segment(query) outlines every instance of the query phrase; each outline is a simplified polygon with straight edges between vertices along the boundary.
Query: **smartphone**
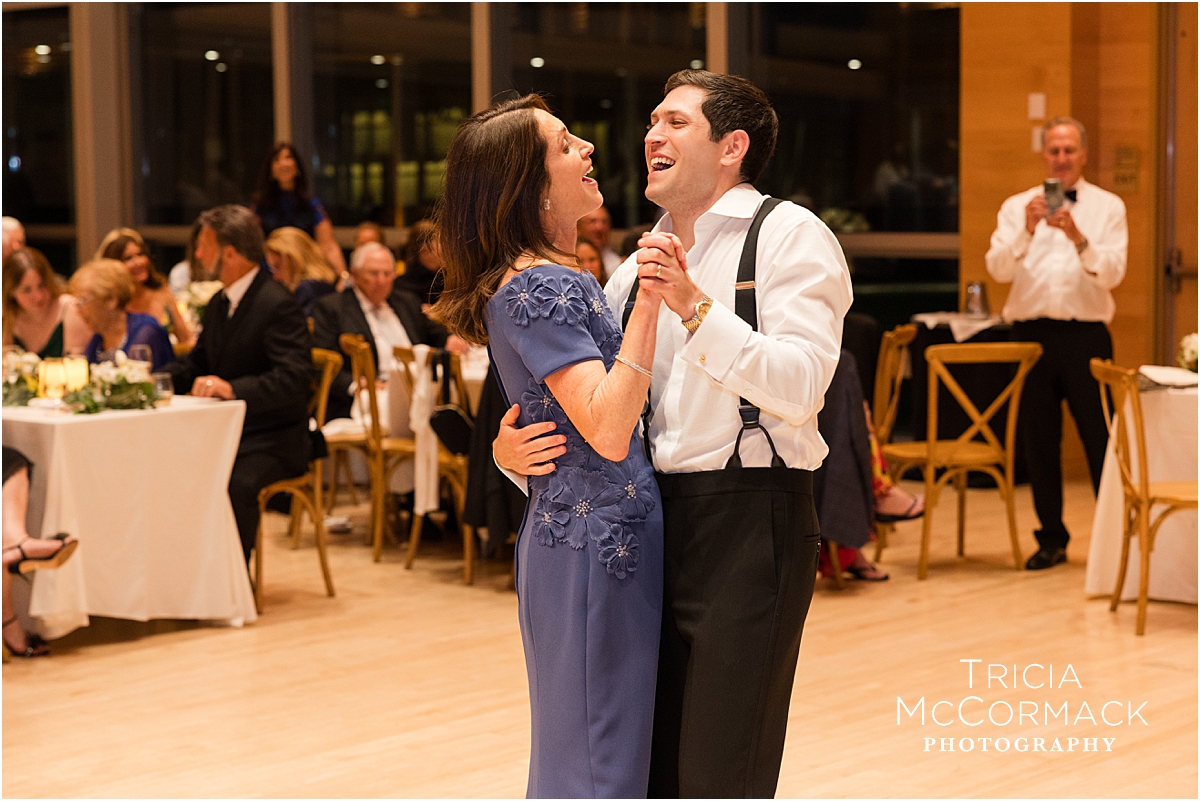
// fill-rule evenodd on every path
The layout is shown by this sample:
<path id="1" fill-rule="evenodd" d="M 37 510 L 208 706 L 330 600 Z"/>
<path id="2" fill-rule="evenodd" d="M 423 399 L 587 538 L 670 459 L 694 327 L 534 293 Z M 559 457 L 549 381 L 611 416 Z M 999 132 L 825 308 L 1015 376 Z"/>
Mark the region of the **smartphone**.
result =
<path id="1" fill-rule="evenodd" d="M 1058 179 L 1046 179 L 1043 184 L 1045 200 L 1048 208 L 1048 216 L 1052 216 L 1065 204 L 1065 196 L 1062 181 Z"/>

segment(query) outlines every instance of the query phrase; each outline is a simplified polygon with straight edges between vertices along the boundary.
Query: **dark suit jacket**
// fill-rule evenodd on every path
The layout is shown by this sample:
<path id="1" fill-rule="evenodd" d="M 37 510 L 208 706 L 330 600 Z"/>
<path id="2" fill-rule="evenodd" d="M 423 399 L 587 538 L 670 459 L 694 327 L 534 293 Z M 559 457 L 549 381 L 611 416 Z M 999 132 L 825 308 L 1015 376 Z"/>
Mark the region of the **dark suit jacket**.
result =
<path id="1" fill-rule="evenodd" d="M 223 293 L 215 296 L 204 312 L 202 331 L 192 352 L 166 368 L 172 373 L 176 393 L 189 393 L 197 376 L 216 375 L 231 383 L 235 396 L 247 404 L 239 453 L 272 452 L 298 474 L 305 472 L 309 456 L 308 407 L 313 385 L 312 344 L 304 315 L 290 292 L 260 269 L 232 317 L 228 317 L 229 302 Z"/>
<path id="2" fill-rule="evenodd" d="M 377 370 L 379 361 L 373 336 L 356 294 L 349 285 L 343 292 L 329 295 L 318 301 L 313 314 L 314 323 L 313 338 L 315 346 L 342 353 L 338 338 L 345 333 L 361 335 L 369 345 Z M 421 311 L 421 300 L 413 293 L 394 287 L 387 301 L 401 322 L 413 344 L 426 344 L 436 347 L 444 346 L 447 336 L 445 329 L 429 321 Z M 327 419 L 350 416 L 352 401 L 349 389 L 353 381 L 348 356 L 344 356 L 343 368 L 333 380 L 327 410 Z"/>

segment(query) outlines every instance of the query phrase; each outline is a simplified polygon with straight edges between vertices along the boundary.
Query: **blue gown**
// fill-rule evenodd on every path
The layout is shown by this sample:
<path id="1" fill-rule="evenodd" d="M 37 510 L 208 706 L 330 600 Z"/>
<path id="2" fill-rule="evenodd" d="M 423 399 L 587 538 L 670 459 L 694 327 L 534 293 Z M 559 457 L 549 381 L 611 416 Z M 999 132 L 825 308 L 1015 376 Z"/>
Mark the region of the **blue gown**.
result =
<path id="1" fill-rule="evenodd" d="M 530 498 L 518 537 L 516 579 L 520 624 L 527 665 L 533 719 L 528 797 L 646 797 L 661 618 L 663 560 L 661 503 L 639 431 L 633 433 L 627 457 L 619 463 L 602 458 L 584 441 L 544 383 L 547 376 L 576 363 L 599 359 L 611 370 L 623 338 L 594 276 L 554 264 L 526 269 L 500 288 L 487 304 L 487 323 L 493 361 L 508 404 L 520 403 L 520 426 L 552 420 L 567 438 L 567 451 L 551 474 L 529 478 Z"/>

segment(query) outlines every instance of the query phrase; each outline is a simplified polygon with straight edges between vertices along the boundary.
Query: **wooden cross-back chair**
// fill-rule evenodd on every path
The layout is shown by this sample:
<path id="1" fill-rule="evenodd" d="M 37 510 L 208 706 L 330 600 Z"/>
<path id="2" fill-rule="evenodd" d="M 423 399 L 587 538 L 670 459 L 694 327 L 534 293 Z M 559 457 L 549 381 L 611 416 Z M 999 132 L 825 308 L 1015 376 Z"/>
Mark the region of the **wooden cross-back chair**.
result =
<path id="1" fill-rule="evenodd" d="M 958 496 L 957 554 L 963 556 L 966 500 L 966 475 L 972 471 L 985 472 L 994 479 L 1007 510 L 1008 524 L 1015 567 L 1019 570 L 1023 567 L 1017 531 L 1013 494 L 1015 439 L 1020 398 L 1027 375 L 1042 353 L 1042 347 L 1035 343 L 962 343 L 931 346 L 925 352 L 928 374 L 927 440 L 922 442 L 890 443 L 880 448 L 895 475 L 902 475 L 909 467 L 918 466 L 923 470 L 925 489 L 925 507 L 917 578 L 924 579 L 927 574 L 933 513 L 940 490 L 953 480 Z M 1012 380 L 981 413 L 946 366 L 962 364 L 1016 364 L 1016 372 Z M 938 411 L 939 389 L 942 384 L 968 416 L 971 425 L 954 440 L 938 440 Z M 1007 402 L 1006 437 L 1002 443 L 991 428 L 991 420 Z"/>
<path id="2" fill-rule="evenodd" d="M 358 394 L 359 407 L 367 421 L 366 430 L 367 459 L 371 493 L 370 540 L 373 546 L 373 559 L 377 562 L 381 559 L 388 478 L 397 465 L 415 456 L 415 442 L 410 438 L 384 436 L 376 389 L 376 370 L 370 347 L 360 335 L 344 334 L 338 339 L 342 350 L 350 356 L 353 380 Z"/>
<path id="3" fill-rule="evenodd" d="M 1131 540 L 1135 535 L 1138 541 L 1140 564 L 1136 633 L 1144 635 L 1148 600 L 1150 561 L 1156 535 L 1163 521 L 1180 510 L 1197 508 L 1197 481 L 1150 481 L 1146 448 L 1145 425 L 1138 386 L 1138 371 L 1120 367 L 1107 360 L 1093 358 L 1090 362 L 1091 373 L 1100 384 L 1101 402 L 1120 471 L 1124 500 L 1122 551 L 1119 571 L 1109 610 L 1117 611 L 1127 572 Z M 1151 523 L 1153 506 L 1166 507 Z M 1111 391 L 1111 406 L 1108 395 Z"/>
<path id="4" fill-rule="evenodd" d="M 464 578 L 468 585 L 473 583 L 474 551 L 474 528 L 463 522 L 468 475 L 468 456 L 452 453 L 438 440 L 438 474 L 449 483 L 463 542 Z M 430 366 L 435 353 L 433 349 L 429 350 L 425 365 L 418 366 L 413 348 L 395 347 L 394 352 L 396 359 L 406 366 L 404 373 L 408 382 L 409 398 L 413 395 L 412 376 L 426 374 L 423 368 Z M 451 353 L 450 358 L 451 382 L 457 396 L 454 400 L 466 409 L 469 403 L 466 384 L 462 374 L 459 355 Z M 406 569 L 411 569 L 419 546 L 424 516 L 414 514 L 405 564 Z"/>
<path id="5" fill-rule="evenodd" d="M 900 391 L 906 372 L 909 346 L 916 336 L 917 328 L 916 324 L 905 324 L 883 334 L 877 361 L 872 408 L 872 422 L 877 443 L 881 449 L 891 441 L 891 435 L 897 415 Z M 894 523 L 875 522 L 874 527 L 876 535 L 875 561 L 879 561 L 888 542 L 888 536 L 894 528 Z M 903 473 L 891 470 L 894 480 L 899 480 Z"/>
<path id="6" fill-rule="evenodd" d="M 293 499 L 290 526 L 293 543 L 298 543 L 300 530 L 300 517 L 303 511 L 308 512 L 313 524 L 320 564 L 328 596 L 333 597 L 335 593 L 326 552 L 326 533 L 324 525 L 324 506 L 321 499 L 322 485 L 322 458 L 315 458 L 310 462 L 308 471 L 302 476 L 274 482 L 260 491 L 258 497 L 260 520 L 256 537 L 254 590 L 256 608 L 261 613 L 263 589 L 263 515 L 268 502 L 275 494 L 288 493 Z M 320 372 L 320 378 L 310 403 L 310 412 L 319 428 L 324 425 L 330 385 L 344 362 L 341 355 L 329 350 L 314 348 L 311 353 L 314 365 Z"/>

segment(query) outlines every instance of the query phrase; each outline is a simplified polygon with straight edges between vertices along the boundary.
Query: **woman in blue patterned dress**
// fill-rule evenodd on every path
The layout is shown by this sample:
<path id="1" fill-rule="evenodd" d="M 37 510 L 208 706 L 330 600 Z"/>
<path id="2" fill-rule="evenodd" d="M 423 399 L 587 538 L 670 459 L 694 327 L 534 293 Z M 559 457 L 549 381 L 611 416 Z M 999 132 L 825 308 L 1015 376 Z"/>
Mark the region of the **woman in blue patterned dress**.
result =
<path id="1" fill-rule="evenodd" d="M 623 336 L 594 277 L 580 270 L 573 255 L 577 221 L 603 204 L 596 182 L 590 178 L 592 145 L 571 134 L 536 95 L 501 103 L 463 122 L 448 153 L 439 231 L 446 285 L 433 313 L 453 332 L 474 343 L 488 342 L 500 386 L 522 425 L 552 423 L 566 448 L 529 481 L 529 500 L 518 538 L 516 577 L 520 626 L 526 655 L 532 714 L 532 736 L 528 793 L 530 797 L 645 797 L 647 790 L 662 594 L 662 519 L 657 489 L 638 423 L 648 391 L 660 297 L 653 292 L 640 292 Z"/>

